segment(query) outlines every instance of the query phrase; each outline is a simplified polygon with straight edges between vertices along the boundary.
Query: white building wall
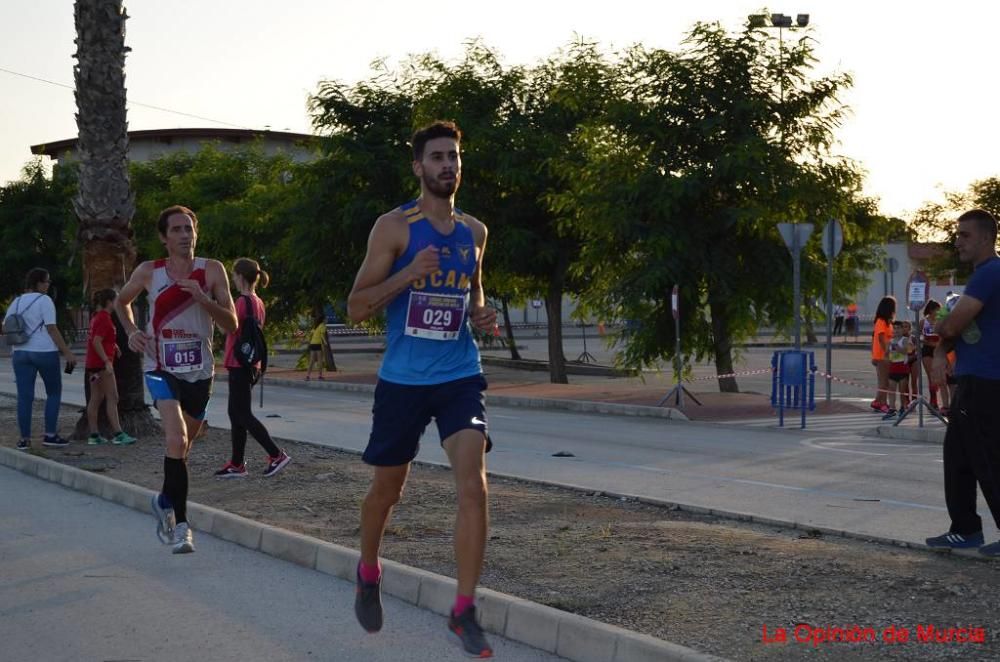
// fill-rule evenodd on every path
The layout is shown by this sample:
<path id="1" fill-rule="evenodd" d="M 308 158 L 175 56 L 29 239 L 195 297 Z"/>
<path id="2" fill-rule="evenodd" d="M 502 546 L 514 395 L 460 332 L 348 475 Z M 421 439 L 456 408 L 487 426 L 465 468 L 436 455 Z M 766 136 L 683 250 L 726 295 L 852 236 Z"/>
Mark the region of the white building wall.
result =
<path id="1" fill-rule="evenodd" d="M 221 151 L 226 152 L 246 147 L 253 143 L 249 141 L 215 140 L 206 140 L 194 137 L 181 137 L 168 140 L 139 138 L 129 140 L 129 161 L 137 163 L 145 162 L 180 152 L 196 153 L 207 144 L 211 144 Z M 310 150 L 287 141 L 280 141 L 264 138 L 259 144 L 264 154 L 270 157 L 285 153 L 295 162 L 301 163 L 313 160 L 315 156 Z M 58 161 L 63 162 L 75 159 L 75 149 L 66 149 L 58 155 Z"/>
<path id="2" fill-rule="evenodd" d="M 891 273 L 885 268 L 868 274 L 869 285 L 857 293 L 854 300 L 858 305 L 860 317 L 864 320 L 871 320 L 880 300 L 885 296 L 892 295 L 897 299 L 897 317 L 902 318 L 906 303 L 907 293 L 906 289 L 909 278 L 919 266 L 909 259 L 908 244 L 903 242 L 885 244 L 882 248 L 886 255 L 886 262 L 890 258 L 894 258 L 898 264 L 896 272 Z M 929 297 L 943 303 L 945 297 L 948 292 L 962 293 L 962 285 L 938 285 L 931 281 Z M 907 312 L 905 317 L 912 318 L 913 312 Z"/>

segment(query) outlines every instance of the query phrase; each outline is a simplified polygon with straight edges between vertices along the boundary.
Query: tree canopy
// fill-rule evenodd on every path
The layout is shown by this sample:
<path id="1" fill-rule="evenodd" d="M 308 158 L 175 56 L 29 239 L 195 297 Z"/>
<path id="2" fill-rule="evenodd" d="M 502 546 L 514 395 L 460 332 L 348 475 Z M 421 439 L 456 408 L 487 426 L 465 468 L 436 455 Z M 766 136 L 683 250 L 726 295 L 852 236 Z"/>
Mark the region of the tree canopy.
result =
<path id="1" fill-rule="evenodd" d="M 317 137 L 315 159 L 304 164 L 264 154 L 259 147 L 226 152 L 213 146 L 132 165 L 131 178 L 137 193 L 135 231 L 141 259 L 162 252 L 153 222 L 161 208 L 178 203 L 194 208 L 200 219 L 200 250 L 225 260 L 245 255 L 257 259 L 272 276 L 270 318 L 278 322 L 347 297 L 375 218 L 418 194 L 408 139 L 413 130 L 435 119 L 455 120 L 463 130 L 463 184 L 456 203 L 491 227 L 485 281 L 488 296 L 504 302 L 544 297 L 548 314 L 552 381 L 566 381 L 560 322 L 563 294 L 573 295 L 587 314 L 608 321 L 629 321 L 629 332 L 618 337 L 623 364 L 637 368 L 672 358 L 675 338 L 668 292 L 677 284 L 681 291 L 683 354 L 691 359 L 713 358 L 720 375 L 732 371 L 734 346 L 766 324 L 788 329 L 792 320 L 791 259 L 776 230 L 779 222 L 813 222 L 817 230 L 803 252 L 802 280 L 805 297 L 823 297 L 826 265 L 819 243 L 820 230 L 830 217 L 842 220 L 846 244 L 836 263 L 836 299 L 853 295 L 881 258 L 876 245 L 898 234 L 897 225 L 876 213 L 876 202 L 861 195 L 862 169 L 836 152 L 836 131 L 848 111 L 837 97 L 852 83 L 847 73 L 819 75 L 811 38 L 779 44 L 758 29 L 729 33 L 716 24 L 696 24 L 676 52 L 637 45 L 614 54 L 581 40 L 532 65 L 505 65 L 500 55 L 479 41 L 469 42 L 462 57 L 452 63 L 432 54 L 415 55 L 394 70 L 380 60 L 365 81 L 322 81 L 308 103 Z M 54 208 L 65 185 L 30 176 L 17 186 Z M 53 213 L 32 232 L 37 233 L 60 216 Z M 14 199 L 20 189 L 4 190 L 5 199 Z M 721 387 L 735 390 L 735 380 L 722 380 Z"/>

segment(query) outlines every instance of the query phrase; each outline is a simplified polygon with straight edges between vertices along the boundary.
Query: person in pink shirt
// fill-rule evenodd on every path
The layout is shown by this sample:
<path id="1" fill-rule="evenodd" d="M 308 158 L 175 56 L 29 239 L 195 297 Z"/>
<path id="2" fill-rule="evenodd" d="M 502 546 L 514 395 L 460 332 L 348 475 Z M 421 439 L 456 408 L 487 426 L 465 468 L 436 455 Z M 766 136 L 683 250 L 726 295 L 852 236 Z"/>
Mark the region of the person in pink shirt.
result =
<path id="1" fill-rule="evenodd" d="M 265 320 L 265 306 L 255 291 L 258 284 L 262 287 L 268 287 L 269 277 L 256 261 L 248 258 L 240 258 L 235 261 L 232 274 L 232 281 L 239 294 L 235 301 L 238 323 L 236 331 L 227 334 L 225 345 L 224 364 L 229 376 L 228 412 L 231 424 L 232 458 L 214 476 L 221 478 L 246 478 L 245 451 L 248 431 L 263 448 L 269 457 L 263 475 L 267 477 L 273 476 L 285 467 L 291 460 L 290 456 L 275 444 L 266 428 L 252 413 L 252 383 L 249 369 L 240 365 L 234 354 L 234 348 L 240 336 L 244 320 L 252 313 L 262 328 Z"/>

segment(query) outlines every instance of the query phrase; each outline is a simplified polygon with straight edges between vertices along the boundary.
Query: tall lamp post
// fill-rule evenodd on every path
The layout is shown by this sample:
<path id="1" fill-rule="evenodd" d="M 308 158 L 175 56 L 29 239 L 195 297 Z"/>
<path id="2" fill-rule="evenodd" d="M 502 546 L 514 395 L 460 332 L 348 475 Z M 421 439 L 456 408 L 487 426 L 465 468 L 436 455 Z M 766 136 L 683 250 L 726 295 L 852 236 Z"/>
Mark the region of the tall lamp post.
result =
<path id="1" fill-rule="evenodd" d="M 779 68 L 783 68 L 783 29 L 787 28 L 792 30 L 807 27 L 809 23 L 809 14 L 797 14 L 793 23 L 792 16 L 779 13 L 774 13 L 769 16 L 764 14 L 754 14 L 748 16 L 749 28 L 764 29 L 779 29 Z M 779 100 L 783 105 L 783 76 L 779 76 Z"/>
<path id="2" fill-rule="evenodd" d="M 793 262 L 793 299 L 794 345 L 796 351 L 801 350 L 801 296 L 800 269 L 801 251 L 813 229 L 812 224 L 788 223 L 780 223 L 778 229 L 791 254 Z M 769 15 L 757 14 L 747 16 L 750 29 L 761 29 L 777 28 L 779 32 L 779 108 L 784 111 L 783 78 L 783 29 L 807 28 L 809 21 L 809 14 L 798 14 L 794 21 L 790 15 L 777 13 Z M 783 113 L 779 120 L 780 141 L 784 146 L 784 119 Z"/>

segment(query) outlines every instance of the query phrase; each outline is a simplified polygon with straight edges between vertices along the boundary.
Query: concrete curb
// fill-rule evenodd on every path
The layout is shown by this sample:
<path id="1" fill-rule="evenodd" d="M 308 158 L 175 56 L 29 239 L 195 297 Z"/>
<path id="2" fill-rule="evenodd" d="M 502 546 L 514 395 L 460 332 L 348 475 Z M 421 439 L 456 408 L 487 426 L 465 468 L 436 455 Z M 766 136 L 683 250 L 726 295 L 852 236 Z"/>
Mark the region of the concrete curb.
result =
<path id="1" fill-rule="evenodd" d="M 487 392 L 487 405 L 517 407 L 548 410 L 561 410 L 585 413 L 594 413 L 631 416 L 640 416 L 685 421 L 689 420 L 683 412 L 674 408 L 600 402 L 592 401 L 556 399 L 536 397 L 497 395 Z M 350 383 L 327 381 L 312 381 L 308 382 L 268 377 L 265 382 L 272 385 L 361 393 L 374 393 L 376 386 L 369 384 Z"/>
<path id="2" fill-rule="evenodd" d="M 938 444 L 943 444 L 946 430 L 935 428 L 902 428 L 897 426 L 887 425 L 879 425 L 875 431 L 875 436 L 889 439 L 913 441 Z"/>
<path id="3" fill-rule="evenodd" d="M 477 591 L 481 625 L 488 631 L 578 662 L 717 662 L 724 659 L 645 635 L 487 589 Z M 221 510 L 191 502 L 188 506 L 189 522 L 193 528 L 240 545 L 353 583 L 359 551 L 261 523 Z M 150 502 L 154 492 L 145 488 L 12 449 L 0 447 L 0 464 L 51 482 L 147 513 L 151 512 Z M 390 561 L 384 561 L 383 591 L 400 599 L 443 616 L 449 612 L 457 584 L 453 579 Z"/>
<path id="4" fill-rule="evenodd" d="M 625 377 L 638 375 L 638 371 L 623 370 L 610 366 L 566 361 L 564 368 L 567 375 L 581 375 L 615 377 Z M 481 365 L 509 368 L 539 372 L 549 372 L 549 363 L 545 361 L 529 359 L 516 360 L 508 358 L 486 355 L 481 355 Z"/>

